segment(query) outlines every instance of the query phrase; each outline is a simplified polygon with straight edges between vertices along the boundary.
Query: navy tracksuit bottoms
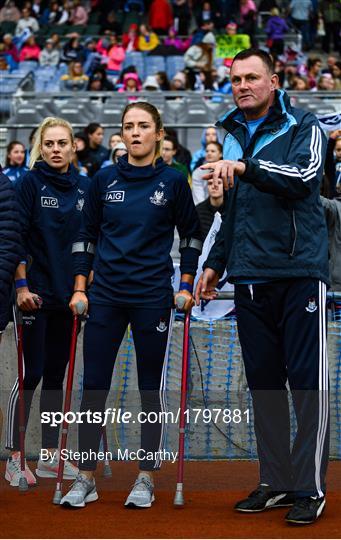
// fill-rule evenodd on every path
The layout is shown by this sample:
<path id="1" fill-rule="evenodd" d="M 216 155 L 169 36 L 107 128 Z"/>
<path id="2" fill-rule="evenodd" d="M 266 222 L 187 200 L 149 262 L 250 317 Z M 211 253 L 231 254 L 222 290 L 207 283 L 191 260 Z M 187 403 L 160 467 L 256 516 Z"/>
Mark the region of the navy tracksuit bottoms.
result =
<path id="1" fill-rule="evenodd" d="M 325 483 L 329 446 L 329 390 L 326 336 L 327 332 L 326 311 L 326 285 L 317 279 L 303 278 L 283 280 L 251 285 L 236 285 L 235 296 L 238 330 L 248 384 L 252 394 L 258 454 L 260 463 L 260 482 L 271 486 L 274 490 L 285 491 L 294 490 L 298 496 L 323 495 L 325 491 Z M 297 423 L 297 431 L 292 447 L 290 443 L 290 425 L 287 382 L 291 392 Z"/>
<path id="2" fill-rule="evenodd" d="M 155 459 L 140 459 L 139 464 L 140 470 L 154 470 L 159 468 L 161 464 L 158 452 L 163 450 L 165 431 L 164 421 L 155 422 L 155 413 L 165 410 L 164 393 L 164 386 L 167 364 L 168 344 L 171 333 L 171 308 L 139 308 L 132 306 L 109 306 L 90 304 L 89 317 L 85 325 L 84 334 L 84 373 L 83 394 L 81 406 L 81 412 L 99 412 L 103 414 L 111 383 L 115 360 L 121 343 L 128 325 L 130 322 L 136 352 L 138 383 L 138 388 L 141 400 L 141 410 L 147 414 L 152 411 L 151 421 L 141 423 L 141 448 L 144 454 L 154 452 Z M 79 450 L 84 457 L 88 451 L 93 450 L 88 459 L 84 459 L 79 464 L 80 470 L 95 470 L 97 461 L 93 454 L 98 454 L 102 431 L 101 423 L 86 422 L 79 424 Z"/>
<path id="3" fill-rule="evenodd" d="M 26 427 L 29 417 L 31 404 L 35 390 L 42 379 L 42 386 L 40 400 L 40 413 L 47 411 L 52 412 L 62 411 L 63 397 L 63 384 L 66 368 L 68 363 L 72 328 L 72 314 L 69 309 L 61 310 L 53 310 L 41 309 L 24 314 L 23 320 L 24 384 L 25 418 Z M 7 432 L 6 447 L 13 450 L 19 450 L 19 403 L 18 378 L 12 389 L 9 400 L 7 414 Z M 42 448 L 58 448 L 59 426 L 53 427 L 49 424 L 42 423 Z"/>

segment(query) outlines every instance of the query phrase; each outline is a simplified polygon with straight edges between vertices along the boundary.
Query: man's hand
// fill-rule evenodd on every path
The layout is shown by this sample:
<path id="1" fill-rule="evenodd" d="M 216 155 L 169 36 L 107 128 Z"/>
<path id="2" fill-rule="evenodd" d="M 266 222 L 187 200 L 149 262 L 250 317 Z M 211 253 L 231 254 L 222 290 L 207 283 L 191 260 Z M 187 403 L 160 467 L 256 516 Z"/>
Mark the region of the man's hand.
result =
<path id="1" fill-rule="evenodd" d="M 189 291 L 185 290 L 181 290 L 175 294 L 174 297 L 174 302 L 176 307 L 177 303 L 177 298 L 181 297 L 185 297 L 186 301 L 181 311 L 183 311 L 187 312 L 191 310 L 195 303 L 192 295 Z"/>
<path id="2" fill-rule="evenodd" d="M 246 167 L 244 163 L 239 161 L 223 160 L 219 161 L 205 164 L 200 169 L 207 170 L 207 174 L 202 179 L 208 180 L 213 179 L 214 185 L 216 187 L 218 187 L 218 179 L 222 179 L 224 188 L 226 190 L 233 188 L 234 184 L 234 177 L 235 175 L 239 176 L 244 174 Z"/>
<path id="3" fill-rule="evenodd" d="M 17 289 L 17 305 L 21 311 L 33 311 L 39 309 L 41 306 L 41 300 L 37 294 L 30 292 L 26 287 L 21 289 Z"/>
<path id="4" fill-rule="evenodd" d="M 219 281 L 219 277 L 218 273 L 214 270 L 209 268 L 206 268 L 200 277 L 196 287 L 195 296 L 196 304 L 199 305 L 200 303 L 200 299 L 202 298 L 205 300 L 215 300 L 217 293 L 215 289 Z"/>

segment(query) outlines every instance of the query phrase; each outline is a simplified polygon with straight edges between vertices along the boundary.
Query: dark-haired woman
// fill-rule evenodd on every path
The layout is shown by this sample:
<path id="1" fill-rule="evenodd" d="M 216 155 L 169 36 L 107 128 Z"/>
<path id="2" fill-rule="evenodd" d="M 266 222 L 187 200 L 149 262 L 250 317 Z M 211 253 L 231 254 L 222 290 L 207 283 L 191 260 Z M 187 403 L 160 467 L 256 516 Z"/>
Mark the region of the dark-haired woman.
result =
<path id="1" fill-rule="evenodd" d="M 2 172 L 13 182 L 15 182 L 21 178 L 28 170 L 28 167 L 25 166 L 25 146 L 21 142 L 17 141 L 13 141 L 8 144 L 6 151 L 6 159 L 5 168 Z"/>
<path id="2" fill-rule="evenodd" d="M 186 297 L 186 311 L 192 306 L 192 287 L 201 248 L 199 224 L 187 180 L 181 173 L 167 166 L 159 156 L 163 133 L 161 117 L 154 106 L 144 101 L 128 104 L 123 113 L 122 122 L 122 139 L 128 150 L 127 156 L 121 157 L 116 165 L 101 170 L 92 181 L 84 209 L 84 221 L 80 236 L 74 247 L 75 269 L 75 292 L 70 303 L 71 310 L 80 300 L 87 305 L 89 317 L 85 326 L 84 343 L 84 386 L 81 411 L 103 412 L 111 381 L 116 356 L 128 324 L 131 324 L 136 352 L 139 389 L 142 413 L 159 414 L 163 409 L 163 392 L 167 362 L 167 352 L 172 323 L 173 290 L 171 284 L 173 269 L 170 253 L 176 225 L 180 236 L 181 272 L 180 293 Z M 154 500 L 154 487 L 153 474 L 161 465 L 165 427 L 160 416 L 156 424 L 148 416 L 141 426 L 141 449 L 139 463 L 140 471 L 134 486 L 125 503 L 128 507 L 149 508 Z M 79 427 L 80 474 L 61 504 L 66 506 L 81 507 L 98 499 L 94 476 L 101 433 L 101 424 L 91 423 L 86 419 Z M 93 267 L 94 279 L 88 298 L 86 292 L 87 278 Z"/>

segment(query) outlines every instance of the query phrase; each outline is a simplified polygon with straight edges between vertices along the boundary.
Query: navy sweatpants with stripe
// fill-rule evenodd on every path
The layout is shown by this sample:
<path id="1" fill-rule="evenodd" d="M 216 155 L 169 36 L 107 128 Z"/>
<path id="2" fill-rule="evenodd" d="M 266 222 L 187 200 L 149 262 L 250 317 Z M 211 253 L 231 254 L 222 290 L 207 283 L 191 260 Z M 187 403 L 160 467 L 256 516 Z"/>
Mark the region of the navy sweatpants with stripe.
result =
<path id="1" fill-rule="evenodd" d="M 110 388 L 115 360 L 121 343 L 128 325 L 130 322 L 136 353 L 138 384 L 138 388 L 141 400 L 141 410 L 147 413 L 151 412 L 158 413 L 165 409 L 164 394 L 164 381 L 166 373 L 168 346 L 171 333 L 171 308 L 147 308 L 106 306 L 90 304 L 89 317 L 85 325 L 84 334 L 84 373 L 83 394 L 81 406 L 81 412 L 104 412 L 107 398 Z M 163 450 L 165 432 L 163 422 L 156 422 L 152 420 L 141 424 L 141 448 L 146 452 L 152 452 L 156 453 Z M 79 425 L 79 452 L 86 452 L 92 451 L 98 453 L 102 431 L 101 424 L 84 422 Z M 162 460 L 158 459 L 153 460 L 141 459 L 138 467 L 142 470 L 154 470 L 159 468 Z M 96 461 L 92 455 L 90 460 L 83 460 L 79 465 L 80 470 L 96 470 Z"/>
<path id="2" fill-rule="evenodd" d="M 260 482 L 270 485 L 274 490 L 285 491 L 294 490 L 298 496 L 323 495 L 326 488 L 325 483 L 329 446 L 329 432 L 328 367 L 326 337 L 327 330 L 326 313 L 326 285 L 316 278 L 291 279 L 251 285 L 236 285 L 235 296 L 238 329 L 248 385 L 252 393 L 258 454 L 260 463 Z M 287 382 L 291 391 L 297 423 L 297 432 L 291 448 L 290 441 L 290 425 Z"/>
<path id="3" fill-rule="evenodd" d="M 25 425 L 27 425 L 34 393 L 42 378 L 42 386 L 40 400 L 40 412 L 53 412 L 62 411 L 63 397 L 63 383 L 69 356 L 72 327 L 72 314 L 69 309 L 61 310 L 53 310 L 41 309 L 24 314 L 23 320 L 24 383 L 25 419 Z M 19 450 L 19 434 L 18 379 L 11 390 L 7 413 L 7 430 L 6 447 L 13 450 Z M 42 423 L 42 448 L 58 448 L 59 426 L 53 427 L 49 424 Z"/>

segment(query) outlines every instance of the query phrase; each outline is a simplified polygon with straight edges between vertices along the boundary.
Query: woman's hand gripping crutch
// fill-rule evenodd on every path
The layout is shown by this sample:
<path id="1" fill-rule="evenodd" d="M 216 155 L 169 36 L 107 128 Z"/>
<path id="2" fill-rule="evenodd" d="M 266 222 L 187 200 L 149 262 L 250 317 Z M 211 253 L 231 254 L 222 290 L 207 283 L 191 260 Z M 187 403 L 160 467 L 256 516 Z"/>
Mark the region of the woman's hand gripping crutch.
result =
<path id="1" fill-rule="evenodd" d="M 73 322 L 68 369 L 67 380 L 63 412 L 62 434 L 59 449 L 59 461 L 56 487 L 53 499 L 53 504 L 60 504 L 62 497 L 62 485 L 65 462 L 63 458 L 63 450 L 66 448 L 68 432 L 68 424 L 65 420 L 65 415 L 70 411 L 72 392 L 74 372 L 79 319 L 80 315 L 85 315 L 88 307 L 86 297 L 77 299 L 76 295 L 81 293 L 77 293 L 73 295 L 70 305 L 73 313 Z"/>

